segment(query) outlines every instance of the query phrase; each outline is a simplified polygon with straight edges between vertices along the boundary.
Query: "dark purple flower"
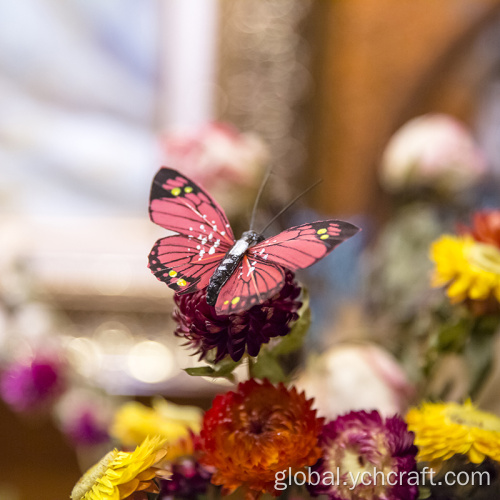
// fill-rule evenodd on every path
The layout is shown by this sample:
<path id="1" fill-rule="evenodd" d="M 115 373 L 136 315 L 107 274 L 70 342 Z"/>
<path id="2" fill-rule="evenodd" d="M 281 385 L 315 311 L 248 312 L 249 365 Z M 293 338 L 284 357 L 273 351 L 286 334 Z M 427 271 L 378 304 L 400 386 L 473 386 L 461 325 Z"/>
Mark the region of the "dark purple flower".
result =
<path id="1" fill-rule="evenodd" d="M 36 410 L 51 402 L 62 393 L 64 388 L 63 373 L 63 368 L 60 361 L 47 358 L 36 357 L 27 363 L 15 363 L 8 367 L 1 376 L 0 385 L 0 392 L 5 402 L 18 412 L 26 412 Z"/>
<path id="2" fill-rule="evenodd" d="M 173 497 L 185 499 L 194 499 L 197 495 L 206 493 L 207 488 L 210 483 L 212 473 L 202 466 L 192 457 L 185 457 L 172 465 L 172 475 L 169 480 L 162 480 L 159 500 L 166 500 Z"/>
<path id="3" fill-rule="evenodd" d="M 322 477 L 318 485 L 308 485 L 309 491 L 315 496 L 325 493 L 332 500 L 414 500 L 418 494 L 418 476 L 415 457 L 417 450 L 413 443 L 414 437 L 413 433 L 408 431 L 406 424 L 399 416 L 384 419 L 377 411 L 355 411 L 340 417 L 324 426 L 321 437 L 323 456 L 313 468 Z"/>
<path id="4" fill-rule="evenodd" d="M 250 356 L 257 356 L 262 344 L 268 343 L 271 338 L 287 335 L 290 331 L 291 323 L 298 319 L 298 311 L 302 305 L 298 298 L 301 292 L 300 286 L 295 282 L 293 273 L 288 271 L 286 275 L 285 283 L 280 292 L 262 304 L 254 306 L 250 309 L 241 313 L 226 315 L 217 315 L 214 307 L 207 304 L 204 290 L 190 294 L 175 296 L 176 307 L 172 315 L 177 324 L 175 334 L 186 339 L 189 346 L 196 350 L 195 354 L 200 354 L 199 360 L 204 359 L 209 351 L 215 349 L 215 358 L 213 362 L 217 363 L 229 354 L 234 361 L 240 360 L 246 350 Z"/>

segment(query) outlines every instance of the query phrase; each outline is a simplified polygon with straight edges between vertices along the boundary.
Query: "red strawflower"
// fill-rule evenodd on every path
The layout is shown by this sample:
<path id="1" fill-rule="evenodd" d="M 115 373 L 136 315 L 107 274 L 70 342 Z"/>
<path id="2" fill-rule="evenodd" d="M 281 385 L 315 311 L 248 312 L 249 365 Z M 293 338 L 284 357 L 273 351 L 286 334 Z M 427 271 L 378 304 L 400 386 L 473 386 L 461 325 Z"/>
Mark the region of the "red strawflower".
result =
<path id="1" fill-rule="evenodd" d="M 257 356 L 262 345 L 269 342 L 271 338 L 287 335 L 290 331 L 292 323 L 298 319 L 298 311 L 302 304 L 298 299 L 302 289 L 295 281 L 293 273 L 288 271 L 283 288 L 273 297 L 262 304 L 254 306 L 247 311 L 229 315 L 217 315 L 214 307 L 207 304 L 205 290 L 183 295 L 175 295 L 175 307 L 173 317 L 177 324 L 175 335 L 186 339 L 189 346 L 196 349 L 195 354 L 199 354 L 199 360 L 204 359 L 210 351 L 214 350 L 214 363 L 218 362 L 228 355 L 235 361 L 239 361 L 246 350 L 250 356 Z"/>
<path id="2" fill-rule="evenodd" d="M 265 492 L 278 496 L 281 492 L 275 489 L 276 473 L 289 470 L 294 473 L 316 463 L 321 454 L 319 439 L 324 419 L 316 416 L 316 410 L 311 409 L 313 399 L 307 400 L 304 393 L 298 393 L 295 387 L 288 389 L 282 384 L 275 386 L 265 379 L 260 383 L 253 379 L 238 385 L 237 391 L 217 396 L 214 400 L 212 408 L 205 413 L 200 435 L 201 441 L 201 464 L 214 467 L 216 471 L 212 477 L 212 483 L 223 487 L 222 494 L 229 494 L 242 485 L 248 497 L 255 497 Z"/>
<path id="3" fill-rule="evenodd" d="M 490 210 L 486 211 L 476 212 L 473 217 L 473 225 L 470 231 L 472 235 L 477 241 L 495 246 L 500 249 L 500 210 Z"/>

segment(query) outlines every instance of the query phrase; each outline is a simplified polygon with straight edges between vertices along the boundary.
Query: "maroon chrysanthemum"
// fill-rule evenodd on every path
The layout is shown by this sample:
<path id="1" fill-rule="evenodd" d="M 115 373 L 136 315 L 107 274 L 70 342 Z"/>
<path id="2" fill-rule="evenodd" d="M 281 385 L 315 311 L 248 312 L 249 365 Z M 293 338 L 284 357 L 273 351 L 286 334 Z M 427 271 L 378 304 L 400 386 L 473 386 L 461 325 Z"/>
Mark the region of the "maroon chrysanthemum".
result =
<path id="1" fill-rule="evenodd" d="M 226 315 L 217 315 L 214 307 L 207 304 L 205 290 L 200 291 L 190 294 L 175 296 L 176 307 L 173 313 L 173 317 L 177 324 L 175 332 L 176 336 L 185 338 L 189 346 L 196 350 L 195 354 L 200 354 L 199 360 L 204 359 L 209 351 L 215 350 L 215 357 L 214 362 L 218 362 L 228 355 L 235 361 L 240 360 L 246 350 L 250 356 L 256 356 L 259 352 L 262 345 L 269 342 L 271 338 L 287 335 L 290 331 L 291 323 L 298 319 L 298 311 L 302 304 L 298 299 L 301 289 L 294 279 L 294 273 L 287 271 L 285 283 L 280 292 L 265 302 L 241 313 Z"/>
<path id="2" fill-rule="evenodd" d="M 189 500 L 196 499 L 198 495 L 206 493 L 207 488 L 210 483 L 212 472 L 201 465 L 194 457 L 187 456 L 178 460 L 172 464 L 172 474 L 168 480 L 161 480 L 161 488 L 159 496 L 159 500 L 168 500 L 173 498 Z"/>
<path id="3" fill-rule="evenodd" d="M 384 419 L 378 412 L 353 411 L 324 426 L 321 437 L 323 456 L 313 468 L 320 476 L 321 480 L 316 484 L 309 484 L 308 489 L 314 496 L 325 494 L 332 500 L 414 500 L 418 494 L 415 477 L 417 449 L 413 443 L 414 439 L 413 433 L 408 431 L 406 423 L 398 416 Z"/>

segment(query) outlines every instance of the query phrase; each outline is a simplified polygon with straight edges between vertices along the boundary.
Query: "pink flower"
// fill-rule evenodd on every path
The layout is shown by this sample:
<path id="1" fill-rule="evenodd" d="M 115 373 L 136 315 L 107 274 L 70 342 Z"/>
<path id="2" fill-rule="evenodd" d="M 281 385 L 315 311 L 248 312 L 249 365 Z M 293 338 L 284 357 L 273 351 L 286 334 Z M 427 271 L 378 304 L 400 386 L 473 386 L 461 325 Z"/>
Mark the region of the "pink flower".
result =
<path id="1" fill-rule="evenodd" d="M 404 413 L 414 390 L 401 366 L 387 351 L 373 344 L 341 344 L 330 349 L 318 359 L 314 360 L 311 367 L 304 372 L 296 383 L 297 387 L 305 391 L 315 399 L 315 405 L 320 415 L 332 418 L 352 410 L 368 410 L 377 409 L 384 415 L 391 415 L 395 413 Z"/>
<path id="2" fill-rule="evenodd" d="M 313 467 L 323 480 L 307 487 L 313 496 L 326 495 L 332 500 L 414 500 L 418 494 L 418 488 L 410 478 L 409 473 L 416 474 L 416 460 L 417 448 L 414 444 L 414 434 L 408 431 L 406 423 L 398 415 L 385 419 L 376 411 L 368 412 L 361 411 L 349 413 L 324 426 L 321 438 L 323 453 L 322 459 Z M 339 475 L 336 482 L 328 480 L 328 474 Z"/>
<path id="3" fill-rule="evenodd" d="M 57 359 L 40 355 L 38 355 L 26 362 L 16 362 L 11 364 L 2 374 L 0 381 L 0 393 L 5 402 L 17 412 L 28 412 L 38 410 L 51 403 L 63 392 L 65 386 L 64 375 L 64 368 L 61 361 Z"/>
<path id="4" fill-rule="evenodd" d="M 380 175 L 383 186 L 390 191 L 396 192 L 411 188 L 429 188 L 441 193 L 455 193 L 466 189 L 480 180 L 486 172 L 486 162 L 483 154 L 476 144 L 470 132 L 462 123 L 450 116 L 443 114 L 428 114 L 410 120 L 395 133 L 389 142 L 383 155 Z"/>
<path id="5" fill-rule="evenodd" d="M 96 445 L 110 440 L 108 432 L 108 429 L 112 420 L 114 408 L 109 399 L 93 392 L 89 390 L 79 389 L 74 389 L 65 393 L 58 402 L 55 408 L 55 412 L 60 429 L 68 438 L 73 444 L 87 446 Z"/>
<path id="6" fill-rule="evenodd" d="M 241 205 L 241 195 L 248 196 L 258 183 L 263 169 L 270 159 L 270 154 L 266 145 L 257 135 L 250 133 L 240 133 L 233 127 L 227 124 L 217 123 L 210 123 L 198 130 L 190 132 L 174 132 L 166 134 L 162 139 L 162 146 L 165 153 L 165 164 L 172 168 L 176 169 L 208 189 L 224 207 L 226 211 L 234 210 L 239 202 Z"/>

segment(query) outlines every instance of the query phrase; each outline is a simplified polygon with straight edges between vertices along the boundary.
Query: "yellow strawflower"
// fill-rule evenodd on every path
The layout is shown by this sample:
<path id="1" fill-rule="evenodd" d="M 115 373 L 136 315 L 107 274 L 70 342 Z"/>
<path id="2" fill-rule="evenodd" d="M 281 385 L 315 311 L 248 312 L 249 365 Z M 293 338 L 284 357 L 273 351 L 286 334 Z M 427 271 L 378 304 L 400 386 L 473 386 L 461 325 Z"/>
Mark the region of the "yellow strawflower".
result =
<path id="1" fill-rule="evenodd" d="M 153 403 L 153 409 L 137 402 L 129 402 L 120 407 L 116 413 L 109 433 L 125 446 L 133 446 L 141 442 L 147 435 L 157 435 L 163 437 L 168 444 L 168 460 L 173 460 L 180 456 L 193 454 L 193 445 L 190 431 L 197 434 L 201 428 L 202 410 L 196 407 L 176 405 L 158 397 Z"/>
<path id="2" fill-rule="evenodd" d="M 492 296 L 500 303 L 500 250 L 497 246 L 477 241 L 468 235 L 458 237 L 445 235 L 433 243 L 431 250 L 431 257 L 435 264 L 435 270 L 432 282 L 434 286 L 447 286 L 447 294 L 453 302 L 463 301 L 468 298 L 474 300 L 485 300 Z"/>
<path id="3" fill-rule="evenodd" d="M 466 455 L 471 463 L 480 463 L 487 457 L 500 463 L 500 418 L 492 414 L 477 409 L 471 402 L 467 401 L 464 405 L 451 402 L 445 403 L 424 403 L 418 408 L 411 408 L 406 417 L 409 430 L 415 432 L 415 445 L 419 448 L 418 460 L 433 463 L 436 467 L 457 454 Z"/>
<path id="4" fill-rule="evenodd" d="M 123 452 L 116 449 L 110 452 L 98 463 L 86 472 L 75 486 L 71 494 L 71 500 L 120 500 L 124 499 L 137 500 L 144 498 L 145 492 L 159 492 L 154 480 L 158 477 L 167 478 L 171 474 L 164 469 L 164 458 L 167 453 L 165 440 L 159 437 L 150 439 L 146 438 L 143 443 L 132 452 Z"/>

